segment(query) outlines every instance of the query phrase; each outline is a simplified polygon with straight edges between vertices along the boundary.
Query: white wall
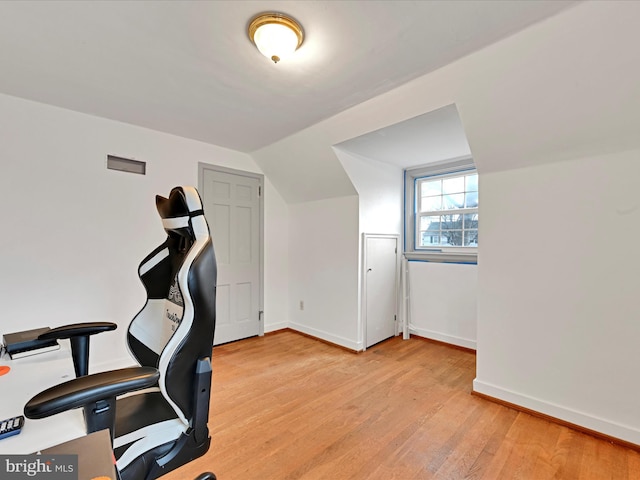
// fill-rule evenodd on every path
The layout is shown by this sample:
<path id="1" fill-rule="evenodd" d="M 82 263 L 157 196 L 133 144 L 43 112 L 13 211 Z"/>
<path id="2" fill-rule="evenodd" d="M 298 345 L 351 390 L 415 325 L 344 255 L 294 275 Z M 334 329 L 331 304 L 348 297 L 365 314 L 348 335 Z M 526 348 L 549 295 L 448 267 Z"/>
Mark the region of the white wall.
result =
<path id="1" fill-rule="evenodd" d="M 477 264 L 458 264 L 415 261 L 408 261 L 409 309 L 409 329 L 412 334 L 476 350 L 477 328 Z"/>
<path id="2" fill-rule="evenodd" d="M 479 317 L 477 378 L 473 385 L 475 390 L 599 431 L 640 444 L 638 368 L 640 364 L 640 305 L 638 301 L 640 262 L 637 246 L 640 236 L 640 198 L 637 191 L 640 174 L 640 149 L 558 163 L 483 175 L 480 199 L 483 206 L 481 229 L 482 247 L 479 275 Z"/>
<path id="3" fill-rule="evenodd" d="M 265 274 L 264 297 L 264 332 L 270 332 L 288 327 L 289 317 L 288 313 L 289 307 L 289 207 L 266 176 L 265 178 L 264 235 L 265 240 L 264 263 Z"/>
<path id="4" fill-rule="evenodd" d="M 256 172 L 261 171 L 248 155 L 190 140 L 0 94 L 0 189 L 5 209 L 3 234 L 0 238 L 0 283 L 3 312 L 0 333 L 48 325 L 53 326 L 84 321 L 115 321 L 119 326 L 117 332 L 99 335 L 92 344 L 91 365 L 115 363 L 128 357 L 123 343 L 128 323 L 144 304 L 145 292 L 137 276 L 137 267 L 141 259 L 166 238 L 155 208 L 155 194 L 167 195 L 174 185 L 197 185 L 198 161 Z M 265 283 L 271 286 L 286 284 L 287 271 L 276 269 L 279 264 L 286 264 L 279 232 L 267 227 L 265 243 L 266 270 Z M 107 153 L 147 161 L 147 176 L 128 174 L 105 169 Z M 268 181 L 265 194 L 267 220 L 286 230 L 286 206 Z M 273 306 L 286 304 L 286 292 L 270 287 L 266 291 L 267 318 L 275 323 L 286 317 L 287 311 Z"/>
<path id="5" fill-rule="evenodd" d="M 397 234 L 401 236 L 403 221 L 403 172 L 401 168 L 374 160 L 363 158 L 335 147 L 336 154 L 358 194 L 359 200 L 359 233 Z"/>
<path id="6" fill-rule="evenodd" d="M 358 337 L 358 196 L 349 196 L 290 205 L 289 240 L 289 319 L 291 328 L 312 335 L 353 350 L 362 350 L 362 344 Z M 304 310 L 300 310 L 300 301 L 304 301 Z"/>

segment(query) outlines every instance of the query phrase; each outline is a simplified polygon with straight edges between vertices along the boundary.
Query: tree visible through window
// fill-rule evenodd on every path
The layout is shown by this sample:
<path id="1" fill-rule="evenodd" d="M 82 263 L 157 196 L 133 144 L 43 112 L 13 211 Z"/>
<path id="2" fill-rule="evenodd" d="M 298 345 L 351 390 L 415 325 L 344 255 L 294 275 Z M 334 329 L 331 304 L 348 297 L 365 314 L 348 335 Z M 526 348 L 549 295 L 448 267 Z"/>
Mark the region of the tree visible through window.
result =
<path id="1" fill-rule="evenodd" d="M 435 247 L 478 247 L 478 175 L 474 170 L 443 175 L 415 178 L 416 221 L 415 226 L 415 243 L 416 249 Z"/>

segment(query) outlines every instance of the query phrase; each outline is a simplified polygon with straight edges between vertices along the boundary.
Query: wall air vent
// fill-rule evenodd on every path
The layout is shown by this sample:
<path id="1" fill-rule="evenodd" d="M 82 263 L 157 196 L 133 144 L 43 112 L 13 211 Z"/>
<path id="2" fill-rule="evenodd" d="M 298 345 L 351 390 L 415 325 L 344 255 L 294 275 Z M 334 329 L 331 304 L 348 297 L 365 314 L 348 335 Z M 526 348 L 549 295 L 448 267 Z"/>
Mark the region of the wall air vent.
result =
<path id="1" fill-rule="evenodd" d="M 146 162 L 110 155 L 107 155 L 107 168 L 120 171 L 145 175 L 146 173 Z"/>

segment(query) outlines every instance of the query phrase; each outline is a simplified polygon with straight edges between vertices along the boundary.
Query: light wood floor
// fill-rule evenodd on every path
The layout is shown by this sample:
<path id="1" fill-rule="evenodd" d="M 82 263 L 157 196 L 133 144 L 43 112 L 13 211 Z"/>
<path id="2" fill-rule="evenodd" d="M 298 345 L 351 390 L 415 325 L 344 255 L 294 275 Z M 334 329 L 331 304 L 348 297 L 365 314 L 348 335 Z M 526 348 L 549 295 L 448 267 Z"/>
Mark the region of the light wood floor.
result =
<path id="1" fill-rule="evenodd" d="M 289 331 L 264 337 L 249 339 L 215 348 L 213 358 L 213 386 L 210 419 L 212 446 L 206 455 L 165 476 L 163 480 L 190 480 L 203 471 L 214 471 L 220 480 L 457 479 L 513 479 L 534 480 L 557 479 L 640 479 L 640 453 L 470 395 L 475 370 L 475 354 L 419 339 L 391 339 L 360 354 L 350 353 Z"/>

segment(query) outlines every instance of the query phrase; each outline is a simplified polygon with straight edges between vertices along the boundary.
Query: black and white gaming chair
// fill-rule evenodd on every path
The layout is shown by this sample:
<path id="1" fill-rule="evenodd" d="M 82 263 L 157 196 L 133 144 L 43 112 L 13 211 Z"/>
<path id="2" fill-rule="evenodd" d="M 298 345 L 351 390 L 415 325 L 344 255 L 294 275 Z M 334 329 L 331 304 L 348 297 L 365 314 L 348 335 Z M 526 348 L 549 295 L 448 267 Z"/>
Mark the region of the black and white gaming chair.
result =
<path id="1" fill-rule="evenodd" d="M 141 262 L 138 272 L 147 293 L 147 302 L 130 324 L 127 336 L 129 351 L 141 366 L 84 376 L 49 389 L 35 396 L 24 408 L 27 418 L 42 418 L 73 408 L 84 407 L 88 433 L 106 428 L 111 429 L 118 470 L 123 480 L 149 480 L 154 479 L 204 454 L 209 449 L 210 439 L 207 425 L 211 382 L 210 356 L 212 351 L 215 322 L 216 262 L 212 243 L 198 192 L 192 187 L 175 187 L 167 198 L 156 196 L 156 205 L 167 234 L 166 241 L 154 250 Z M 74 362 L 85 356 L 73 354 Z M 86 372 L 86 367 L 75 369 Z"/>

